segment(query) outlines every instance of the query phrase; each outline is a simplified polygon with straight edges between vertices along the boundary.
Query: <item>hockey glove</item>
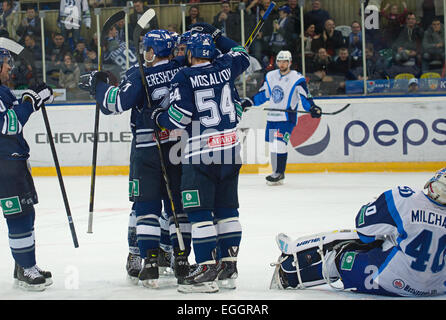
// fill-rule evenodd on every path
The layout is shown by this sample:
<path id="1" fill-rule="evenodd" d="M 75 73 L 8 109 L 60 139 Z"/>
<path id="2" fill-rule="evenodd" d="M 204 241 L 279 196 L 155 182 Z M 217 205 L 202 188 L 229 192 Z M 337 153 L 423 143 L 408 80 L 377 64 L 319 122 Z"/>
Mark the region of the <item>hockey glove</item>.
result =
<path id="1" fill-rule="evenodd" d="M 79 81 L 79 85 L 78 83 L 79 88 L 85 91 L 89 91 L 90 95 L 94 97 L 96 94 L 96 87 L 98 83 L 98 81 L 100 81 L 107 84 L 109 83 L 109 78 L 107 73 L 106 72 L 98 71 L 93 71 L 93 72 L 80 76 Z"/>
<path id="2" fill-rule="evenodd" d="M 322 114 L 322 110 L 319 106 L 313 105 L 310 109 L 310 111 L 309 109 L 312 118 L 320 118 Z"/>
<path id="3" fill-rule="evenodd" d="M 215 42 L 222 34 L 222 31 L 219 29 L 209 24 L 204 22 L 199 22 L 201 23 L 196 23 L 192 25 L 191 26 L 191 34 L 195 32 L 210 34 Z"/>
<path id="4" fill-rule="evenodd" d="M 164 129 L 163 127 L 159 125 L 158 121 L 158 117 L 165 111 L 168 110 L 165 108 L 155 108 L 150 114 L 148 118 L 149 118 L 148 124 L 149 128 L 153 128 L 155 130 L 160 131 Z"/>
<path id="5" fill-rule="evenodd" d="M 242 99 L 241 104 L 243 111 L 244 112 L 250 110 L 245 108 L 251 107 L 255 104 L 253 102 L 250 98 L 246 97 L 247 98 Z"/>
<path id="6" fill-rule="evenodd" d="M 53 92 L 52 88 L 45 84 L 46 83 L 42 83 L 37 86 L 29 89 L 23 92 L 22 97 L 22 101 L 27 101 L 31 103 L 33 107 L 34 111 L 35 111 L 39 110 L 41 106 L 45 103 L 49 103 L 53 102 L 54 98 Z"/>

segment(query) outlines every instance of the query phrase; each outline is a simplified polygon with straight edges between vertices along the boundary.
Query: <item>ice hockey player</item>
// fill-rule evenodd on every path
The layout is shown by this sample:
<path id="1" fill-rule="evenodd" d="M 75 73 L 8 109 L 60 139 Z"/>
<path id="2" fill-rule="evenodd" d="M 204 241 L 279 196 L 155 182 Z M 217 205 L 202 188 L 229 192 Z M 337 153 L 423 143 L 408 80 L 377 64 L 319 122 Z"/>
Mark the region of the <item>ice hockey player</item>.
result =
<path id="1" fill-rule="evenodd" d="M 246 50 L 235 42 L 221 35 L 221 31 L 207 24 L 203 24 L 203 33 L 193 33 L 187 43 L 186 56 L 191 67 L 183 69 L 177 73 L 172 81 L 170 106 L 168 110 L 158 109 L 152 113 L 152 119 L 161 127 L 170 129 L 179 128 L 187 131 L 188 137 L 183 155 L 182 178 L 181 188 L 183 207 L 192 225 L 192 242 L 197 265 L 178 287 L 178 291 L 186 293 L 193 292 L 217 292 L 219 287 L 234 288 L 237 275 L 237 256 L 241 239 L 241 228 L 238 209 L 238 178 L 241 165 L 239 150 L 240 146 L 236 132 L 236 125 L 242 110 L 234 104 L 233 92 L 234 81 L 249 65 L 249 58 Z M 214 60 L 216 46 L 223 54 Z M 214 227 L 214 218 L 217 222 Z"/>
<path id="2" fill-rule="evenodd" d="M 137 277 L 146 287 L 157 287 L 159 275 L 159 248 L 161 232 L 159 219 L 161 215 L 162 202 L 166 197 L 166 191 L 161 169 L 159 153 L 154 136 L 154 130 L 145 119 L 148 111 L 148 104 L 138 68 L 133 72 L 128 72 L 128 78 L 118 87 L 110 86 L 107 82 L 106 72 L 94 72 L 86 76 L 81 80 L 80 87 L 90 92 L 100 104 L 101 111 L 106 114 L 116 114 L 132 109 L 132 121 L 135 125 L 134 130 L 135 149 L 131 161 L 131 173 L 133 180 L 130 184 L 130 189 L 135 202 L 136 228 L 136 235 L 140 257 L 144 260 L 144 264 Z M 161 107 L 168 106 L 170 82 L 172 78 L 184 65 L 185 58 L 169 59 L 174 44 L 167 30 L 152 30 L 145 35 L 143 41 L 145 51 L 144 58 L 151 66 L 143 68 L 149 85 L 149 91 L 152 107 Z M 181 165 L 175 165 L 169 161 L 169 152 L 172 145 L 169 140 L 169 131 L 160 131 L 161 147 L 165 161 L 174 199 L 175 207 L 181 209 L 180 189 Z M 175 233 L 171 234 L 174 250 L 175 275 L 180 279 L 189 273 L 188 256 L 189 252 L 184 252 L 179 249 L 178 240 Z M 179 211 L 177 215 L 186 249 L 190 246 L 190 227 L 187 221 L 187 216 Z M 135 279 L 135 272 L 138 268 L 138 260 L 136 254 L 128 258 L 136 260 L 128 262 L 135 267 L 129 266 L 128 274 Z M 165 208 L 167 213 L 171 215 L 170 202 Z"/>
<path id="3" fill-rule="evenodd" d="M 30 149 L 23 135 L 23 129 L 32 113 L 38 111 L 44 103 L 51 103 L 53 99 L 53 90 L 43 83 L 34 88 L 23 91 L 21 100 L 17 100 L 15 96 L 5 84 L 10 80 L 10 73 L 14 66 L 11 54 L 6 48 L 0 48 L 0 126 L 1 130 L 0 139 L 0 160 L 1 164 L 0 177 L 0 203 L 8 228 L 9 245 L 15 262 L 14 273 L 15 282 L 21 288 L 32 291 L 43 291 L 47 286 L 52 284 L 52 276 L 50 272 L 41 270 L 36 263 L 34 230 L 35 212 L 34 205 L 38 203 L 38 199 L 28 161 Z"/>
<path id="4" fill-rule="evenodd" d="M 305 77 L 296 71 L 290 69 L 292 62 L 292 57 L 291 52 L 285 50 L 278 53 L 276 57 L 276 62 L 278 69 L 272 70 L 266 74 L 264 83 L 259 92 L 252 99 L 246 98 L 242 103 L 244 108 L 249 107 L 253 105 L 258 106 L 269 100 L 269 108 L 285 110 L 283 111 L 269 111 L 267 117 L 267 122 L 265 135 L 265 139 L 269 146 L 272 169 L 272 174 L 266 177 L 267 184 L 272 185 L 277 185 L 282 184 L 284 179 L 288 153 L 287 146 L 293 129 L 296 125 L 298 120 L 297 113 L 286 112 L 289 110 L 297 110 L 300 104 L 305 110 L 310 111 L 312 118 L 320 118 L 322 110 L 315 104 L 307 87 Z"/>
<path id="5" fill-rule="evenodd" d="M 414 190 L 407 186 L 401 186 L 384 192 L 376 200 L 361 207 L 356 217 L 356 231 L 328 233 L 301 238 L 293 241 L 284 234 L 277 235 L 277 242 L 282 253 L 276 265 L 271 287 L 280 289 L 293 288 L 299 289 L 327 283 L 341 290 L 348 289 L 354 292 L 388 296 L 399 296 L 416 297 L 440 295 L 446 293 L 445 281 L 446 277 L 445 263 L 444 259 L 446 247 L 446 168 L 442 168 L 424 185 L 425 193 L 421 190 Z M 342 285 L 334 285 L 333 281 L 342 280 Z"/>

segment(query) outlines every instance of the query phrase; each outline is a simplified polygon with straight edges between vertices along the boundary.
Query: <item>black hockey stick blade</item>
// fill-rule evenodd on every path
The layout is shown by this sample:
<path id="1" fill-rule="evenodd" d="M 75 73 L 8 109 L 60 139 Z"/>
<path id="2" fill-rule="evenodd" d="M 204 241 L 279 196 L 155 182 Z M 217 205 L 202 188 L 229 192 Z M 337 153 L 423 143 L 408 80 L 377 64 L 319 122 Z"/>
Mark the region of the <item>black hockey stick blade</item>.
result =
<path id="1" fill-rule="evenodd" d="M 306 114 L 310 113 L 309 111 L 293 110 L 286 110 L 274 108 L 264 108 L 261 110 L 272 111 L 282 112 L 293 113 L 301 113 Z M 346 104 L 345 106 L 338 110 L 333 112 L 323 112 L 320 114 L 325 115 L 335 115 L 340 113 L 347 109 L 351 104 L 349 103 L 350 104 Z M 255 107 L 250 107 L 251 109 L 255 109 Z"/>
<path id="2" fill-rule="evenodd" d="M 96 177 L 97 157 L 98 144 L 99 134 L 99 125 L 100 107 L 98 103 L 96 103 L 95 115 L 93 148 L 92 163 L 92 167 L 90 189 L 90 194 L 89 211 L 87 233 L 92 233 L 93 218 L 94 204 L 95 182 Z M 119 21 L 125 18 L 125 11 L 118 11 L 107 19 L 103 26 L 101 34 L 101 47 L 104 42 L 109 30 Z M 98 62 L 98 70 L 101 71 L 102 69 L 102 60 L 103 55 L 102 52 L 102 48 L 98 48 L 99 53 Z"/>

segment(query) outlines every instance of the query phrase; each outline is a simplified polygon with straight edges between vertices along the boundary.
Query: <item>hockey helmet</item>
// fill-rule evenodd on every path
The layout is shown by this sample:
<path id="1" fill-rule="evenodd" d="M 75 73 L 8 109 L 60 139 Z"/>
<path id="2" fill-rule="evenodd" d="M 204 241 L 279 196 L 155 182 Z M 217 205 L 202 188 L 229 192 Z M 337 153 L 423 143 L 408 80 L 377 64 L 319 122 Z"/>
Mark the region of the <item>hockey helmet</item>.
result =
<path id="1" fill-rule="evenodd" d="M 178 37 L 177 41 L 177 45 L 187 45 L 187 43 L 191 36 L 191 31 L 187 31 L 182 34 L 182 35 Z"/>
<path id="2" fill-rule="evenodd" d="M 195 33 L 190 36 L 190 38 L 187 43 L 186 55 L 189 50 L 191 52 L 191 56 L 196 58 L 200 58 L 213 59 L 215 52 L 215 45 L 212 36 L 208 34 L 199 33 Z"/>
<path id="3" fill-rule="evenodd" d="M 14 63 L 13 58 L 9 50 L 8 50 L 4 48 L 0 48 L 0 72 L 1 70 L 4 62 L 8 63 L 8 65 L 12 68 L 14 67 Z"/>
<path id="4" fill-rule="evenodd" d="M 435 174 L 430 180 L 425 183 L 424 189 L 427 189 L 427 196 L 435 202 L 442 205 L 446 205 L 446 168 L 443 168 L 438 171 Z"/>
<path id="5" fill-rule="evenodd" d="M 292 55 L 290 51 L 286 50 L 283 50 L 279 52 L 276 57 L 276 64 L 279 61 L 287 61 L 291 62 L 292 60 Z"/>
<path id="6" fill-rule="evenodd" d="M 151 48 L 153 49 L 155 55 L 161 57 L 166 57 L 170 55 L 174 46 L 174 39 L 167 30 L 159 29 L 161 30 L 153 30 L 146 33 L 143 39 L 144 50 L 147 51 Z"/>

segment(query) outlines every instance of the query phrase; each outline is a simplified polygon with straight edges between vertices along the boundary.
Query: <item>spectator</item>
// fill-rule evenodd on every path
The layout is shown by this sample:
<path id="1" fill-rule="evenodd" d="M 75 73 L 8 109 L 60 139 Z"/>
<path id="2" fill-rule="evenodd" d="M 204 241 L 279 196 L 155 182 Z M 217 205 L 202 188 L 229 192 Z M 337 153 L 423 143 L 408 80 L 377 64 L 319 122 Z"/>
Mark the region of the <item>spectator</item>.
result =
<path id="1" fill-rule="evenodd" d="M 118 38 L 120 42 L 125 42 L 125 19 L 120 19 L 115 25 L 117 32 L 117 38 Z M 130 33 L 129 36 L 130 37 L 131 37 Z"/>
<path id="2" fill-rule="evenodd" d="M 304 39 L 304 51 L 305 57 L 311 60 L 314 58 L 315 53 L 312 48 L 313 48 L 312 43 L 313 39 L 317 39 L 321 36 L 315 33 L 315 25 L 310 23 L 311 24 L 309 24 L 305 26 Z"/>
<path id="3" fill-rule="evenodd" d="M 418 92 L 419 89 L 418 80 L 417 78 L 413 78 L 408 81 L 408 92 L 410 93 L 414 93 Z"/>
<path id="4" fill-rule="evenodd" d="M 133 1 L 133 8 L 134 8 L 133 12 L 130 16 L 129 21 L 129 35 L 133 35 L 134 27 L 136 26 L 138 19 L 149 9 L 146 5 L 145 7 L 143 0 L 137 0 Z M 156 15 L 152 18 L 152 19 L 149 24 L 144 30 L 142 33 L 143 35 L 149 31 L 153 29 L 158 29 L 158 23 Z"/>
<path id="5" fill-rule="evenodd" d="M 273 25 L 274 20 L 279 20 L 279 14 L 276 6 L 271 12 L 268 18 L 265 22 L 261 31 L 258 36 L 261 42 L 262 50 L 262 59 L 259 61 L 269 68 L 274 68 L 275 63 L 269 46 L 269 42 L 273 33 L 274 28 Z M 259 7 L 259 17 L 262 17 L 266 10 L 269 6 L 271 4 L 271 0 L 261 0 L 261 4 Z"/>
<path id="6" fill-rule="evenodd" d="M 367 79 L 375 80 L 378 79 L 384 79 L 386 75 L 386 66 L 384 58 L 383 58 L 377 54 L 374 48 L 373 44 L 367 42 L 365 51 L 366 59 L 366 63 Z M 364 76 L 362 63 L 359 63 L 356 67 L 352 68 L 350 72 L 347 76 L 348 79 L 353 80 L 364 80 Z"/>
<path id="7" fill-rule="evenodd" d="M 93 50 L 87 49 L 87 56 L 84 60 L 84 66 L 85 72 L 90 72 L 98 69 L 98 58 L 96 52 Z"/>
<path id="8" fill-rule="evenodd" d="M 200 17 L 200 13 L 199 8 L 197 5 L 194 5 L 189 8 L 189 14 L 190 15 L 186 16 L 185 21 L 186 26 L 185 31 L 190 30 L 190 25 L 200 22 L 204 22 L 204 19 Z"/>
<path id="9" fill-rule="evenodd" d="M 16 31 L 19 24 L 18 20 L 19 16 L 13 9 L 13 4 L 11 0 L 7 0 L 9 1 L 3 1 L 2 4 L 2 11 L 0 15 L 0 28 L 8 32 L 9 38 L 14 39 L 12 40 L 17 40 L 17 36 Z"/>
<path id="10" fill-rule="evenodd" d="M 400 33 L 402 27 L 405 23 L 408 12 L 407 6 L 405 2 L 402 2 L 403 10 L 400 14 L 398 4 L 389 5 L 391 4 L 389 2 L 381 11 L 381 15 L 383 19 L 384 26 L 383 31 L 383 38 L 385 46 L 391 47 L 396 35 Z M 391 9 L 388 11 L 389 7 Z"/>
<path id="11" fill-rule="evenodd" d="M 76 45 L 74 52 L 72 57 L 75 62 L 82 65 L 87 57 L 87 50 L 85 40 L 81 39 Z"/>
<path id="12" fill-rule="evenodd" d="M 361 26 L 359 22 L 357 21 L 353 21 L 351 25 L 352 32 L 350 34 L 347 39 L 348 46 L 348 50 L 350 55 L 353 59 L 355 61 L 359 61 L 362 56 L 362 37 Z"/>
<path id="13" fill-rule="evenodd" d="M 83 0 L 81 1 L 61 1 L 59 12 L 58 24 L 62 34 L 67 42 L 70 38 L 70 46 L 74 49 L 75 44 L 79 41 L 80 37 L 80 33 L 81 23 L 85 25 L 88 30 L 91 26 L 91 17 L 89 8 L 87 0 Z"/>
<path id="14" fill-rule="evenodd" d="M 297 35 L 301 34 L 300 33 L 300 8 L 299 8 L 297 0 L 287 0 L 287 4 L 286 5 L 290 8 L 290 12 L 289 17 L 293 19 L 294 23 L 294 33 Z"/>
<path id="15" fill-rule="evenodd" d="M 333 63 L 330 65 L 329 74 L 332 75 L 339 76 L 345 79 L 350 71 L 350 69 L 353 69 L 359 66 L 359 62 L 352 59 L 347 48 L 343 47 L 339 49 L 339 53 L 337 57 L 335 58 Z"/>
<path id="16" fill-rule="evenodd" d="M 327 19 L 325 22 L 325 26 L 323 31 L 321 35 L 317 40 L 315 38 L 313 41 L 313 49 L 317 50 L 321 47 L 325 48 L 330 56 L 335 56 L 337 53 L 337 51 L 340 47 L 345 46 L 345 41 L 341 32 L 335 29 L 335 22 L 331 19 Z"/>
<path id="17" fill-rule="evenodd" d="M 444 25 L 441 23 L 439 18 L 434 18 L 430 27 L 425 31 L 422 43 L 423 50 L 422 63 L 422 72 L 427 71 L 431 62 L 435 60 L 439 60 L 442 66 L 444 61 L 445 56 L 444 39 Z"/>
<path id="18" fill-rule="evenodd" d="M 294 23 L 293 19 L 289 17 L 291 11 L 288 6 L 283 6 L 279 8 L 279 19 L 273 21 L 273 33 L 270 40 L 269 44 L 271 48 L 271 51 L 274 56 L 281 50 L 287 50 L 292 52 L 296 52 L 294 37 L 295 39 L 298 36 L 294 34 Z M 292 36 L 295 35 L 295 37 Z"/>
<path id="19" fill-rule="evenodd" d="M 104 0 L 89 0 L 89 3 L 90 7 L 95 8 L 100 8 L 105 7 L 106 3 L 106 1 Z M 124 5 L 125 7 L 125 4 Z"/>
<path id="20" fill-rule="evenodd" d="M 47 52 L 47 57 L 46 59 L 51 63 L 55 65 L 59 65 L 63 60 L 64 54 L 71 51 L 69 47 L 65 42 L 65 40 L 64 36 L 60 33 L 55 33 L 53 36 L 52 40 L 52 44 L 50 44 L 46 52 Z"/>
<path id="21" fill-rule="evenodd" d="M 313 74 L 312 80 L 321 81 L 331 81 L 333 80 L 328 74 L 332 66 L 332 58 L 328 54 L 326 48 L 320 47 L 315 57 L 309 67 L 309 72 Z"/>
<path id="22" fill-rule="evenodd" d="M 25 15 L 22 20 L 17 30 L 17 34 L 19 37 L 19 43 L 24 44 L 26 34 L 27 35 L 33 35 L 36 40 L 40 38 L 41 34 L 41 27 L 40 20 L 33 6 L 28 6 Z"/>
<path id="23" fill-rule="evenodd" d="M 439 18 L 442 23 L 444 21 L 444 17 L 443 0 L 416 0 L 416 12 L 417 16 L 421 18 L 421 25 L 424 30 L 428 29 L 432 22 L 435 17 Z"/>
<path id="24" fill-rule="evenodd" d="M 167 27 L 167 31 L 171 32 L 172 33 L 177 33 L 177 34 L 179 33 L 178 30 L 177 24 L 169 24 Z"/>
<path id="25" fill-rule="evenodd" d="M 232 12 L 231 9 L 230 4 L 228 0 L 223 0 L 221 3 L 221 10 L 218 14 L 214 16 L 212 25 L 221 30 L 223 35 L 228 37 L 236 42 L 240 43 L 241 39 L 240 16 L 238 12 Z"/>
<path id="26" fill-rule="evenodd" d="M 36 39 L 34 35 L 26 35 L 24 41 L 25 48 L 27 48 L 32 54 L 33 60 L 36 61 L 41 62 L 42 60 L 42 50 L 40 46 L 36 41 Z"/>
<path id="27" fill-rule="evenodd" d="M 80 73 L 80 69 L 77 63 L 74 62 L 72 57 L 70 53 L 66 53 L 63 58 L 63 62 L 61 65 L 59 75 L 59 87 L 69 89 L 77 89 L 79 81 Z"/>
<path id="28" fill-rule="evenodd" d="M 406 25 L 404 26 L 395 42 L 393 49 L 395 56 L 395 62 L 398 64 L 402 64 L 406 66 L 412 66 L 419 62 L 421 57 L 421 47 L 423 34 L 423 30 L 416 24 L 416 16 L 412 13 L 408 13 L 406 20 Z"/>
<path id="29" fill-rule="evenodd" d="M 324 29 L 324 27 L 326 20 L 330 19 L 330 15 L 327 11 L 322 9 L 322 5 L 320 0 L 313 0 L 312 3 L 312 9 L 304 14 L 304 22 L 310 24 L 314 24 L 316 28 L 316 33 L 321 34 Z"/>
<path id="30" fill-rule="evenodd" d="M 97 33 L 94 33 L 92 37 L 88 46 L 90 50 L 94 51 L 97 55 L 98 53 L 98 40 Z"/>

